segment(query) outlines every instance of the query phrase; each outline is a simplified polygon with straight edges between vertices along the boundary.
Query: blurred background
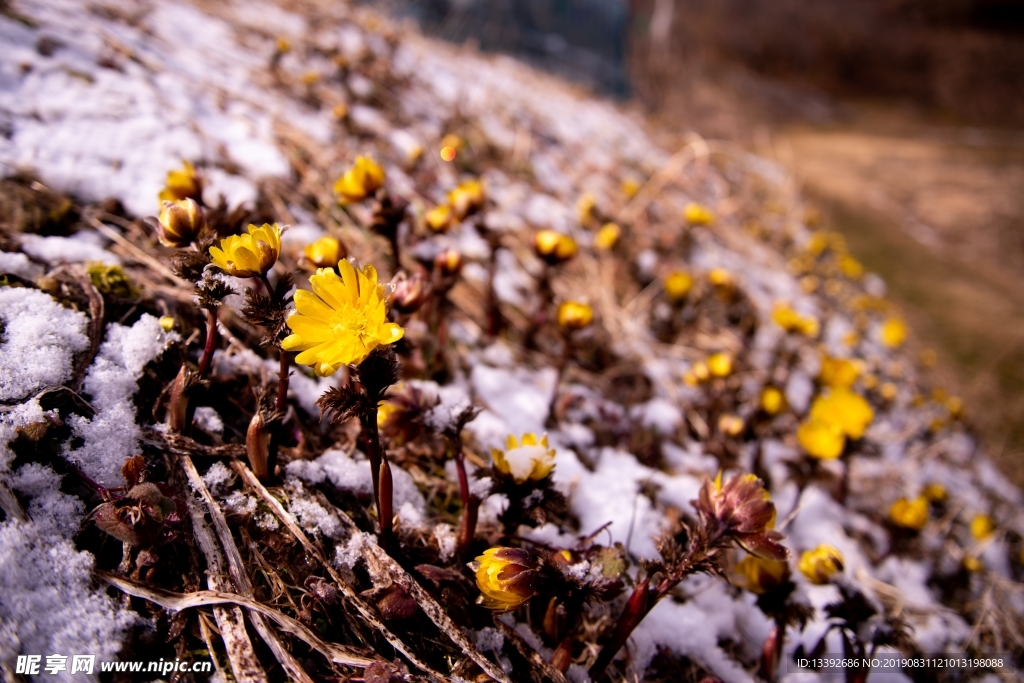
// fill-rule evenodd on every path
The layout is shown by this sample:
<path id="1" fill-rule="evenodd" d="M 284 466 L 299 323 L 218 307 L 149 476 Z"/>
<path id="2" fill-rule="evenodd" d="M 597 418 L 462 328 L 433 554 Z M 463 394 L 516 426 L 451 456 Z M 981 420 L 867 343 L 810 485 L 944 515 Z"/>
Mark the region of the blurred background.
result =
<path id="1" fill-rule="evenodd" d="M 1024 484 L 1024 79 L 1024 0 L 377 0 L 396 13 L 415 19 L 426 33 L 459 43 L 471 42 L 484 51 L 506 52 L 598 93 L 640 108 L 656 122 L 665 146 L 671 148 L 689 131 L 737 142 L 786 166 L 824 215 L 823 227 L 840 231 L 866 266 L 882 275 L 914 328 L 916 350 L 933 349 L 939 358 L 931 382 L 965 399 L 968 414 L 992 454 L 1018 484 Z"/>

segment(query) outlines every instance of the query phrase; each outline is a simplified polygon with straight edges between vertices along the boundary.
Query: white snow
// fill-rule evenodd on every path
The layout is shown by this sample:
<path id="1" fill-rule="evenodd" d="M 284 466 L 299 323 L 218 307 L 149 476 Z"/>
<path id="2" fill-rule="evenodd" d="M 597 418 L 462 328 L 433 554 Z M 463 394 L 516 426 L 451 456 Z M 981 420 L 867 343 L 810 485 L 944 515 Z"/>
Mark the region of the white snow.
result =
<path id="1" fill-rule="evenodd" d="M 2 287 L 0 291 L 0 320 L 4 326 L 0 338 L 0 401 L 24 398 L 46 386 L 59 385 L 70 378 L 75 354 L 86 350 L 90 344 L 85 331 L 89 320 L 85 314 L 62 306 L 47 294 L 28 288 Z"/>

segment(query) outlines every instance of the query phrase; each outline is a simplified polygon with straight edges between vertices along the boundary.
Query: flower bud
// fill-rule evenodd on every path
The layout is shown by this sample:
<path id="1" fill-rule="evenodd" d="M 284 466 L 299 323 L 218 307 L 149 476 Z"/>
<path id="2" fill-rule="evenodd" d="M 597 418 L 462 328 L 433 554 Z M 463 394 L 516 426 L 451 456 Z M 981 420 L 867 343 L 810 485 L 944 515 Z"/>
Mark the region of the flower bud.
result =
<path id="1" fill-rule="evenodd" d="M 977 540 L 983 540 L 991 536 L 995 529 L 995 525 L 992 519 L 988 515 L 982 514 L 978 514 L 971 520 L 970 527 L 971 536 Z"/>
<path id="2" fill-rule="evenodd" d="M 463 255 L 458 250 L 448 249 L 439 253 L 435 258 L 434 265 L 443 275 L 448 276 L 456 275 L 461 269 L 464 262 Z"/>
<path id="3" fill-rule="evenodd" d="M 303 255 L 310 264 L 316 268 L 333 268 L 337 266 L 338 261 L 346 257 L 347 251 L 344 245 L 334 237 L 324 236 L 304 248 Z"/>
<path id="4" fill-rule="evenodd" d="M 524 549 L 504 547 L 495 547 L 487 550 L 476 558 L 476 579 L 477 585 L 482 594 L 478 601 L 488 608 L 503 611 L 510 611 L 520 606 L 538 593 L 542 582 L 541 564 L 529 551 Z"/>
<path id="5" fill-rule="evenodd" d="M 789 571 L 787 563 L 762 558 L 749 554 L 734 567 L 733 583 L 758 595 L 769 592 L 778 587 L 789 579 Z"/>
<path id="6" fill-rule="evenodd" d="M 601 227 L 594 237 L 594 245 L 596 249 L 603 251 L 608 251 L 614 248 L 621 236 L 621 230 L 620 226 L 613 222 L 608 222 Z"/>
<path id="7" fill-rule="evenodd" d="M 471 179 L 460 184 L 448 193 L 447 202 L 451 209 L 453 217 L 457 220 L 462 220 L 483 208 L 486 200 L 486 195 L 482 181 L 475 179 Z"/>
<path id="8" fill-rule="evenodd" d="M 202 191 L 202 182 L 191 163 L 184 161 L 181 169 L 169 171 L 167 175 L 164 188 L 159 194 L 159 199 L 173 201 L 191 198 L 197 201 L 201 201 Z"/>
<path id="9" fill-rule="evenodd" d="M 164 200 L 158 218 L 158 240 L 165 246 L 176 248 L 184 248 L 190 245 L 200 234 L 206 226 L 205 214 L 196 201 L 190 198 L 180 200 Z"/>
<path id="10" fill-rule="evenodd" d="M 394 283 L 395 288 L 390 297 L 389 302 L 391 308 L 399 313 L 408 315 L 415 312 L 429 299 L 430 287 L 426 280 L 419 274 L 408 277 L 401 273 Z"/>
<path id="11" fill-rule="evenodd" d="M 427 225 L 432 231 L 440 233 L 446 232 L 452 224 L 452 210 L 450 206 L 442 204 L 426 212 L 424 219 Z"/>
<path id="12" fill-rule="evenodd" d="M 928 500 L 922 496 L 911 500 L 902 497 L 893 503 L 889 511 L 889 518 L 892 523 L 903 528 L 919 531 L 928 523 Z"/>
<path id="13" fill-rule="evenodd" d="M 372 159 L 366 156 L 358 156 L 354 163 L 334 184 L 334 191 L 342 203 L 349 203 L 359 201 L 376 192 L 384 183 L 386 176 L 384 169 Z"/>
<path id="14" fill-rule="evenodd" d="M 583 225 L 588 225 L 595 217 L 596 201 L 594 197 L 588 193 L 584 193 L 578 200 L 576 205 L 579 222 Z"/>
<path id="15" fill-rule="evenodd" d="M 593 321 L 593 310 L 588 304 L 576 301 L 563 302 L 559 307 L 557 317 L 559 325 L 567 330 L 579 330 L 588 326 Z"/>
<path id="16" fill-rule="evenodd" d="M 266 481 L 269 477 L 268 466 L 270 435 L 261 412 L 257 411 L 252 418 L 249 424 L 246 435 L 246 447 L 247 455 L 251 468 L 259 480 Z"/>
<path id="17" fill-rule="evenodd" d="M 784 394 L 777 387 L 764 387 L 760 399 L 760 405 L 763 410 L 770 415 L 776 415 L 783 411 L 786 407 L 786 400 Z"/>
<path id="18" fill-rule="evenodd" d="M 715 217 L 713 212 L 706 207 L 694 202 L 690 202 L 685 206 L 683 214 L 685 220 L 689 223 L 695 225 L 707 225 L 713 222 Z"/>
<path id="19" fill-rule="evenodd" d="M 732 355 L 726 352 L 719 352 L 707 358 L 707 367 L 712 376 L 719 377 L 726 377 L 732 373 L 733 369 L 733 359 Z"/>
<path id="20" fill-rule="evenodd" d="M 692 289 L 693 283 L 692 277 L 686 271 L 675 271 L 668 276 L 664 282 L 664 291 L 671 303 L 678 305 L 684 302 Z"/>
<path id="21" fill-rule="evenodd" d="M 168 408 L 168 427 L 172 433 L 187 433 L 191 426 L 191 413 L 189 406 L 191 389 L 194 384 L 197 376 L 184 364 L 173 382 L 171 389 Z"/>
<path id="22" fill-rule="evenodd" d="M 571 237 L 552 230 L 541 230 L 536 234 L 534 242 L 535 251 L 540 258 L 553 265 L 567 261 L 577 254 L 577 246 L 575 240 Z"/>
<path id="23" fill-rule="evenodd" d="M 806 551 L 802 554 L 798 564 L 799 571 L 812 583 L 816 585 L 823 585 L 829 583 L 834 575 L 843 571 L 843 557 L 841 552 L 831 545 L 823 544 L 812 550 Z"/>
<path id="24" fill-rule="evenodd" d="M 735 414 L 723 414 L 720 418 L 718 424 L 718 428 L 720 432 L 731 437 L 735 437 L 741 434 L 745 426 L 743 419 Z"/>

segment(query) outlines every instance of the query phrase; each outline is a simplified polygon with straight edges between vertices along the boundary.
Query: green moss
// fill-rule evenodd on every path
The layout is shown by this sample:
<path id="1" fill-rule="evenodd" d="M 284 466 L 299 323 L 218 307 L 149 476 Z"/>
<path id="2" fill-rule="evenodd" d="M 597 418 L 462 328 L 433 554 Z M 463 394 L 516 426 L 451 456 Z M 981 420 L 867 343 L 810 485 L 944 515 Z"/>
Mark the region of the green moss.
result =
<path id="1" fill-rule="evenodd" d="M 88 261 L 87 266 L 87 272 L 92 283 L 102 294 L 117 298 L 131 298 L 137 295 L 137 290 L 121 266 L 109 265 L 95 261 Z"/>

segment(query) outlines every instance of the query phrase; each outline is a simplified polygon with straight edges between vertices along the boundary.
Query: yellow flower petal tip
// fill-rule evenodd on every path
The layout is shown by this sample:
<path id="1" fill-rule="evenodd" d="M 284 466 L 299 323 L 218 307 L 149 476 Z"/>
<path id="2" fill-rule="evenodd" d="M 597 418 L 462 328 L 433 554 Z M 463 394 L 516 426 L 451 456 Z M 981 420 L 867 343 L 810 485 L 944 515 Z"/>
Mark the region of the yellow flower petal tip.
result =
<path id="1" fill-rule="evenodd" d="M 329 376 L 342 366 L 361 363 L 377 346 L 392 344 L 405 336 L 401 326 L 387 321 L 387 293 L 383 284 L 379 283 L 377 273 L 372 265 L 367 265 L 358 271 L 349 261 L 339 261 L 338 272 L 323 267 L 310 277 L 312 291 L 298 290 L 295 295 L 296 312 L 288 318 L 287 323 L 293 333 L 282 341 L 282 348 L 287 351 L 298 351 L 296 363 L 312 366 L 317 375 Z"/>

